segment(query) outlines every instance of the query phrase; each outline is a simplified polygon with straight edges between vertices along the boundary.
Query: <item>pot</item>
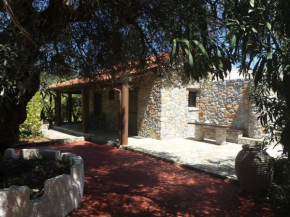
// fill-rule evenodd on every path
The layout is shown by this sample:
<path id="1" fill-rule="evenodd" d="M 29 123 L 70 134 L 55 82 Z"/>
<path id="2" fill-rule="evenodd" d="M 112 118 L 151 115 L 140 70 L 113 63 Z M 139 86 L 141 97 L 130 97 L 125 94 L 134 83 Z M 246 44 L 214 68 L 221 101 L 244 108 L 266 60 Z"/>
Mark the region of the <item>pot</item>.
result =
<path id="1" fill-rule="evenodd" d="M 266 195 L 271 184 L 273 180 L 274 170 L 273 164 L 270 160 L 270 157 L 267 152 L 263 151 L 261 145 L 243 145 L 241 150 L 236 157 L 235 162 L 235 168 L 238 180 L 242 190 L 251 195 L 264 196 Z"/>

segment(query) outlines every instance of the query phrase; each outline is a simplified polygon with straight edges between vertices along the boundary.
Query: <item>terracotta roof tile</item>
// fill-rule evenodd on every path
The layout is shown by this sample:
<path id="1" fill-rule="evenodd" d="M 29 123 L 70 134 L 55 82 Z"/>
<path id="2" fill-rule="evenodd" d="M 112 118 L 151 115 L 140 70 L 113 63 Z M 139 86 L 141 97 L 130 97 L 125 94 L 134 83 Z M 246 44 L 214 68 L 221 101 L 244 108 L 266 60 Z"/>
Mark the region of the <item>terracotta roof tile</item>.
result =
<path id="1" fill-rule="evenodd" d="M 103 81 L 107 81 L 111 79 L 112 79 L 112 74 L 109 72 L 114 71 L 116 71 L 115 78 L 118 78 L 125 75 L 129 76 L 136 75 L 140 72 L 140 73 L 145 70 L 143 69 L 141 70 L 137 70 L 134 66 L 139 63 L 135 62 L 133 63 L 129 63 L 128 66 L 130 67 L 134 67 L 133 69 L 129 70 L 127 68 L 123 70 L 119 68 L 123 67 L 120 65 L 112 67 L 112 69 L 103 69 L 96 73 L 96 75 L 92 78 L 78 78 L 59 83 L 50 85 L 49 88 L 51 90 L 55 90 L 72 87 L 79 86 L 87 84 L 92 84 L 97 83 Z M 155 68 L 159 65 L 158 64 L 156 60 L 160 58 L 162 59 L 165 58 L 169 58 L 170 54 L 169 52 L 165 52 L 161 54 L 156 58 L 156 56 L 151 56 L 146 59 L 146 62 L 147 66 L 145 69 L 146 70 Z"/>

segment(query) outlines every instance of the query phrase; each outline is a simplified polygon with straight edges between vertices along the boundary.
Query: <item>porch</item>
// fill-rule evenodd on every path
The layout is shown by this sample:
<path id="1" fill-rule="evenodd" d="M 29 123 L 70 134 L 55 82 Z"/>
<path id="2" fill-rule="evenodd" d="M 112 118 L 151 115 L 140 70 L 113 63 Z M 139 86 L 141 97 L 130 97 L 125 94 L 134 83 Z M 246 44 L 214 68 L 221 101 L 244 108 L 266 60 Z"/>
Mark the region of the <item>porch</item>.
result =
<path id="1" fill-rule="evenodd" d="M 116 88 L 112 88 L 107 85 L 93 86 L 91 83 L 90 85 L 86 85 L 59 87 L 52 87 L 49 89 L 55 91 L 55 116 L 53 128 L 60 131 L 74 135 L 83 136 L 92 140 L 101 142 L 102 140 L 106 141 L 110 141 L 114 144 L 128 145 L 128 137 L 130 129 L 129 120 L 129 90 L 128 85 L 122 84 Z M 114 107 L 114 113 L 105 114 L 106 110 L 102 108 L 103 101 L 102 90 L 113 92 L 113 99 L 109 99 L 115 102 Z M 79 119 L 75 119 L 72 111 L 73 109 L 73 103 L 72 96 L 74 95 L 79 95 L 81 99 L 81 104 L 80 106 L 81 110 Z M 63 117 L 62 104 L 62 96 L 65 96 L 66 100 L 66 117 Z M 111 126 L 109 127 L 105 125 L 109 122 Z M 102 137 L 106 134 L 105 138 Z M 120 97 L 114 97 L 116 95 Z"/>
<path id="2" fill-rule="evenodd" d="M 85 133 L 83 131 L 83 126 L 82 122 L 73 122 L 71 123 L 63 123 L 59 126 L 53 126 L 53 130 L 59 131 L 71 135 L 84 137 L 85 140 L 87 140 L 95 142 L 108 144 L 114 146 L 118 146 L 120 142 L 119 141 L 119 132 L 115 130 L 109 130 L 105 128 L 100 128 L 99 126 L 93 125 L 89 126 L 89 131 Z M 129 138 L 136 138 L 137 136 L 129 134 L 128 135 Z"/>

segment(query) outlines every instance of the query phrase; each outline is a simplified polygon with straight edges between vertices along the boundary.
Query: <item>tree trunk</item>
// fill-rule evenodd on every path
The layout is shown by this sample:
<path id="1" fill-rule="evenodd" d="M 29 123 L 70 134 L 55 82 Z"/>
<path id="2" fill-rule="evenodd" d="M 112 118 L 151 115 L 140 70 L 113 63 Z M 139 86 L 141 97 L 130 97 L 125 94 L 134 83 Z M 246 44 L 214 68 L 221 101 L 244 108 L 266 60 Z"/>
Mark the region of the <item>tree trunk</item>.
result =
<path id="1" fill-rule="evenodd" d="M 28 78 L 30 81 L 30 86 L 28 92 L 27 90 L 18 101 L 17 103 L 14 103 L 10 105 L 8 109 L 6 109 L 5 114 L 2 121 L 0 121 L 0 154 L 3 154 L 7 148 L 8 148 L 15 144 L 19 141 L 19 125 L 23 123 L 25 121 L 26 117 L 26 108 L 28 103 L 38 90 L 39 88 L 39 80 L 40 76 L 38 73 L 34 73 L 33 77 Z"/>
<path id="2" fill-rule="evenodd" d="M 2 154 L 5 150 L 13 145 L 18 142 L 19 136 L 19 125 L 25 121 L 26 117 L 26 107 L 27 103 L 21 103 L 17 105 L 12 105 L 9 109 L 3 122 L 0 122 L 0 130 L 1 134 L 0 139 L 0 151 Z"/>

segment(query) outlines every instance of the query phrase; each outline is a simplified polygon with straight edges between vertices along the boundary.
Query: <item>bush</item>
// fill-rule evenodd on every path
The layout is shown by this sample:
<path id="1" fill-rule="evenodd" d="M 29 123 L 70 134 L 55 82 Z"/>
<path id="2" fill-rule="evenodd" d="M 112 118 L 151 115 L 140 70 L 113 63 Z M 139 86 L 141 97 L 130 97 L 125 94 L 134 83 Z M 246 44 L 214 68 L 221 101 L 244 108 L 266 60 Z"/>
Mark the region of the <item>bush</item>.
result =
<path id="1" fill-rule="evenodd" d="M 274 208 L 277 215 L 278 216 L 290 216 L 290 165 L 287 158 L 279 158 L 274 160 L 274 178 L 273 182 L 274 182 L 269 192 L 269 197 L 270 201 Z"/>
<path id="2" fill-rule="evenodd" d="M 39 92 L 37 92 L 33 98 L 30 101 L 27 106 L 27 117 L 24 123 L 20 125 L 20 136 L 25 137 L 35 137 L 40 135 L 40 128 L 42 124 L 42 122 L 40 118 L 40 114 L 42 109 L 41 97 Z"/>
<path id="3" fill-rule="evenodd" d="M 72 112 L 72 116 L 73 122 L 76 122 L 81 120 L 82 112 L 82 106 L 81 95 L 79 94 L 72 94 Z M 67 96 L 66 94 L 62 94 L 61 101 L 61 112 L 62 122 L 67 122 L 68 120 L 68 113 L 67 100 Z"/>

